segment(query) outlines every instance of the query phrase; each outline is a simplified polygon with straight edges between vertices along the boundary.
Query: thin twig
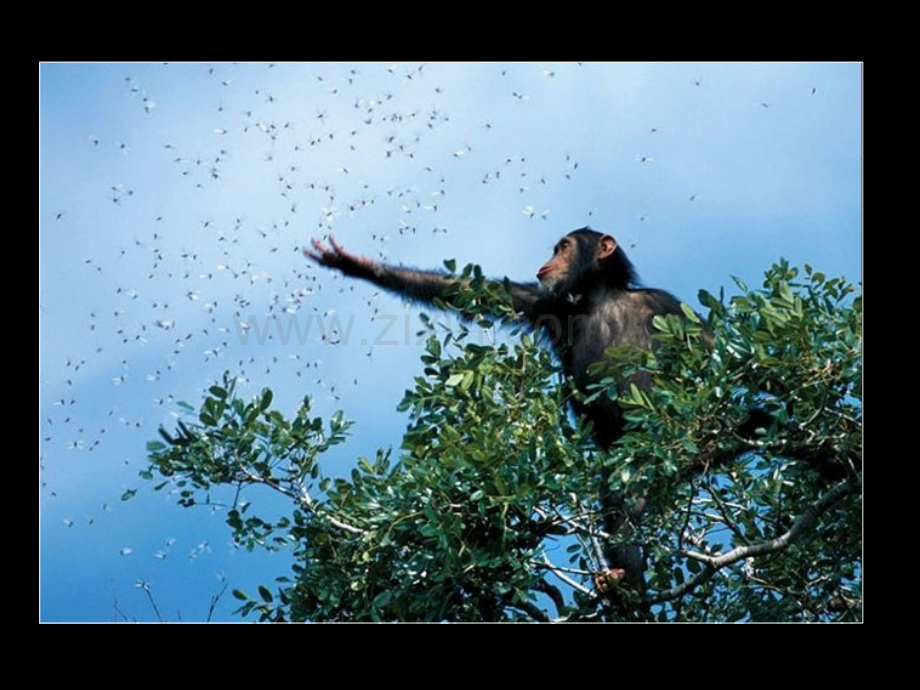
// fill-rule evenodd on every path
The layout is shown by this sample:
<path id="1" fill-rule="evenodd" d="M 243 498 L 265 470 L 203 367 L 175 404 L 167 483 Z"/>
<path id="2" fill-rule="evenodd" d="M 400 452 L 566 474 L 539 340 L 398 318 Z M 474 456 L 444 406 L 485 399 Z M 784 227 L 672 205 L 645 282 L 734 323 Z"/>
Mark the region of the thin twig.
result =
<path id="1" fill-rule="evenodd" d="M 707 482 L 707 489 L 709 494 L 716 504 L 718 510 L 721 514 L 724 523 L 740 541 L 746 542 L 747 538 L 734 522 L 727 509 L 726 505 L 718 495 L 717 489 L 713 487 L 711 482 Z"/>
<path id="2" fill-rule="evenodd" d="M 157 618 L 158 622 L 163 623 L 165 622 L 152 595 L 150 585 L 146 581 L 138 580 L 136 586 L 143 590 Z"/>
<path id="3" fill-rule="evenodd" d="M 224 582 L 222 588 L 217 594 L 212 596 L 210 600 L 209 608 L 208 613 L 206 618 L 206 622 L 211 622 L 216 606 L 220 600 L 227 589 L 228 585 L 226 582 Z"/>

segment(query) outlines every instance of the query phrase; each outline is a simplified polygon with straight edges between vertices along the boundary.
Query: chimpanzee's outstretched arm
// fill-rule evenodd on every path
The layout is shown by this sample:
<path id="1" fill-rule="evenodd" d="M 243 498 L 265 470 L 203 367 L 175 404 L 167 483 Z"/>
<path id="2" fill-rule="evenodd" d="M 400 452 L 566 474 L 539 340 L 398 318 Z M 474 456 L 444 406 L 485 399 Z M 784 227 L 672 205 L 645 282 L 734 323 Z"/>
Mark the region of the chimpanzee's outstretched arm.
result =
<path id="1" fill-rule="evenodd" d="M 347 275 L 367 280 L 381 287 L 420 302 L 430 303 L 437 298 L 450 303 L 450 288 L 456 285 L 457 280 L 433 271 L 424 271 L 394 267 L 369 258 L 355 255 L 347 251 L 330 236 L 328 248 L 318 240 L 312 240 L 312 249 L 304 248 L 304 255 L 322 265 L 339 270 Z M 523 284 L 508 281 L 507 285 L 510 291 L 514 309 L 532 321 L 539 316 L 534 310 L 540 296 L 537 284 Z"/>

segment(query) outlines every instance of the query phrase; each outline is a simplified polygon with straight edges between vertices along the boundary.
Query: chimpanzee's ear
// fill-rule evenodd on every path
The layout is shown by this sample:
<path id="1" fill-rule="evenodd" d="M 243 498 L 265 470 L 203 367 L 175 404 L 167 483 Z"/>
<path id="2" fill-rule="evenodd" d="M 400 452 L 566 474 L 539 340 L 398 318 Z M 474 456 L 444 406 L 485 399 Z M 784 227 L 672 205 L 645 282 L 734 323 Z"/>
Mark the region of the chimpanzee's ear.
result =
<path id="1" fill-rule="evenodd" d="M 605 235 L 599 239 L 597 244 L 596 257 L 599 260 L 604 260 L 611 256 L 616 250 L 618 246 L 616 240 L 611 236 Z"/>

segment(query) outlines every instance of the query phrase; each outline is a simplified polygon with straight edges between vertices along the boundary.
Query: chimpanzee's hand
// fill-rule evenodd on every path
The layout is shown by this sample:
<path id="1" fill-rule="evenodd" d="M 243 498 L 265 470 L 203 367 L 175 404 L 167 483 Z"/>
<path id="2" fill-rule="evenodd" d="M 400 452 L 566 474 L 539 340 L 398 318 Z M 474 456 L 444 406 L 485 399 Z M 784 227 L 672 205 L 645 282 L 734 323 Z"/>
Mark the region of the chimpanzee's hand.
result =
<path id="1" fill-rule="evenodd" d="M 595 573 L 594 578 L 595 586 L 598 591 L 603 594 L 607 594 L 612 592 L 621 585 L 626 576 L 626 571 L 621 568 L 611 568 L 599 573 Z"/>
<path id="2" fill-rule="evenodd" d="M 377 265 L 375 261 L 369 258 L 357 256 L 348 252 L 330 236 L 328 249 L 320 240 L 312 239 L 313 250 L 307 248 L 303 248 L 304 255 L 319 264 L 337 269 L 348 275 L 363 277 L 373 274 Z"/>

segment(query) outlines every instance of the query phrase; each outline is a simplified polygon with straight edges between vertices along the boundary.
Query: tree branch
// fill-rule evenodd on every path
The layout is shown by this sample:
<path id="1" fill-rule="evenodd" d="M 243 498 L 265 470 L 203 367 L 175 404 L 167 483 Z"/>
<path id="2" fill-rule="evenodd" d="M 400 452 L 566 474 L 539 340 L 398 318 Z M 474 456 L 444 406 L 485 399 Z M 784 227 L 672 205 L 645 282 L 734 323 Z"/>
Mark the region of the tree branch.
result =
<path id="1" fill-rule="evenodd" d="M 551 599 L 556 608 L 557 615 L 561 615 L 566 608 L 564 597 L 558 588 L 549 584 L 546 580 L 541 578 L 534 583 L 534 589 L 544 594 Z"/>
<path id="2" fill-rule="evenodd" d="M 301 486 L 301 495 L 297 496 L 293 491 L 282 486 L 273 478 L 268 478 L 257 475 L 246 468 L 235 452 L 234 457 L 240 469 L 249 481 L 267 486 L 287 497 L 304 505 L 313 515 L 335 527 L 356 534 L 364 535 L 367 531 L 341 521 L 323 511 L 318 510 L 316 506 L 305 487 Z"/>
<path id="3" fill-rule="evenodd" d="M 305 487 L 301 486 L 301 495 L 297 500 L 309 510 L 314 516 L 327 522 L 331 525 L 354 534 L 366 535 L 366 530 L 362 529 L 341 521 L 325 512 L 326 511 L 319 511 L 316 506 Z"/>
<path id="4" fill-rule="evenodd" d="M 705 569 L 686 582 L 649 598 L 646 603 L 653 604 L 662 603 L 679 597 L 691 591 L 710 578 L 721 569 L 738 561 L 786 549 L 792 543 L 801 537 L 813 527 L 822 513 L 847 496 L 857 493 L 860 487 L 854 482 L 846 481 L 840 483 L 807 508 L 788 531 L 780 536 L 763 543 L 737 547 L 724 554 L 713 556 L 690 551 L 683 551 L 683 555 L 707 565 Z"/>
<path id="5" fill-rule="evenodd" d="M 541 609 L 535 605 L 529 602 L 517 602 L 508 605 L 514 608 L 516 608 L 522 611 L 538 622 L 549 622 L 549 616 Z"/>
<path id="6" fill-rule="evenodd" d="M 543 557 L 543 563 L 534 562 L 534 565 L 545 568 L 566 584 L 578 591 L 589 596 L 594 596 L 595 594 L 592 590 L 587 588 L 568 577 L 556 566 L 549 560 L 548 556 L 544 552 Z"/>

